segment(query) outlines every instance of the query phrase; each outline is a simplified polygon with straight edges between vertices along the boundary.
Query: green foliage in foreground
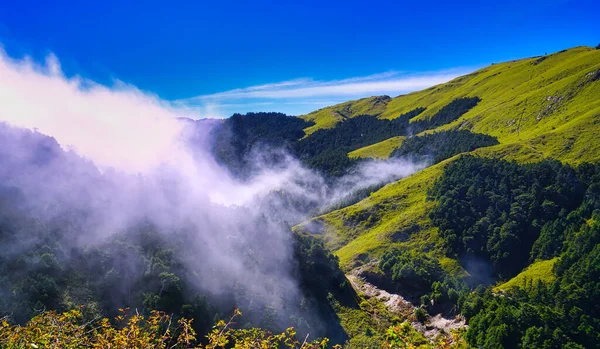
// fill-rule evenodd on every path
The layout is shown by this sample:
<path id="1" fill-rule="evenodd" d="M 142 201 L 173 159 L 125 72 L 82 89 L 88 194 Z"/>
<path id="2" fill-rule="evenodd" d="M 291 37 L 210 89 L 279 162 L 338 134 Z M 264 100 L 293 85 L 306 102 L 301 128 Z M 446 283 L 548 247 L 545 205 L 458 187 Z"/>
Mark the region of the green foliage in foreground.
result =
<path id="1" fill-rule="evenodd" d="M 198 340 L 192 325 L 193 320 L 185 319 L 175 320 L 164 312 L 153 311 L 148 317 L 134 313 L 126 309 L 119 309 L 119 314 L 112 321 L 106 318 L 87 320 L 81 310 L 73 310 L 65 313 L 45 312 L 33 318 L 23 326 L 10 324 L 3 318 L 0 324 L 0 346 L 5 349 L 40 348 L 70 349 L 83 348 L 109 349 L 113 348 L 126 349 L 214 349 L 221 348 L 254 349 L 284 348 L 293 349 L 322 349 L 329 348 L 329 340 L 325 338 L 313 340 L 307 336 L 299 339 L 295 330 L 290 327 L 280 333 L 275 333 L 259 328 L 240 328 L 235 319 L 243 314 L 237 308 L 229 321 L 219 320 L 204 340 Z M 462 332 L 453 333 L 450 337 L 443 336 L 434 342 L 429 342 L 408 323 L 390 327 L 386 333 L 386 340 L 380 345 L 383 349 L 410 349 L 466 348 Z M 333 349 L 343 347 L 334 344 Z"/>
<path id="2" fill-rule="evenodd" d="M 327 348 L 328 339 L 308 341 L 308 335 L 301 343 L 292 327 L 279 334 L 275 334 L 259 328 L 244 329 L 236 328 L 234 319 L 242 313 L 237 309 L 228 322 L 221 320 L 216 323 L 212 330 L 206 337 L 205 343 L 201 343 L 196 340 L 196 334 L 192 326 L 192 320 L 180 319 L 176 321 L 170 316 L 162 312 L 154 311 L 147 317 L 137 314 L 133 314 L 127 309 L 120 309 L 120 314 L 111 322 L 108 318 L 86 321 L 81 311 L 75 310 L 60 314 L 52 311 L 41 314 L 30 320 L 25 326 L 10 325 L 5 319 L 0 326 L 0 344 L 4 349 L 31 348 L 59 348 L 64 349 L 89 348 L 107 349 L 111 348 L 128 349 L 179 349 L 190 348 L 205 349 L 228 348 L 248 349 L 255 348 L 301 348 L 308 349 Z"/>

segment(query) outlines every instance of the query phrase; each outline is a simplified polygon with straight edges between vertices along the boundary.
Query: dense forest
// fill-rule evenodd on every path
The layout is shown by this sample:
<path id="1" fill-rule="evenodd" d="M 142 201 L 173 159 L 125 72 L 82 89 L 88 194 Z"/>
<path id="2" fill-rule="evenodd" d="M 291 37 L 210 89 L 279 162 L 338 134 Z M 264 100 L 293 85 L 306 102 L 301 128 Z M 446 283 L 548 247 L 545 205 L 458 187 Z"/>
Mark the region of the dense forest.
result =
<path id="1" fill-rule="evenodd" d="M 248 113 L 246 114 L 235 114 L 223 121 L 219 127 L 214 128 L 212 148 L 216 158 L 231 169 L 234 174 L 246 177 L 250 176 L 253 170 L 253 162 L 258 154 L 252 152 L 258 148 L 264 147 L 275 148 L 291 149 L 297 141 L 305 135 L 303 129 L 313 124 L 297 118 L 280 113 Z"/>
<path id="2" fill-rule="evenodd" d="M 463 156 L 449 166 L 430 192 L 428 197 L 437 204 L 430 214 L 433 222 L 440 228 L 443 247 L 448 255 L 460 259 L 470 276 L 461 279 L 445 273 L 436 259 L 425 253 L 395 249 L 390 249 L 382 255 L 380 269 L 405 293 L 420 297 L 423 307 L 431 312 L 459 312 L 471 321 L 466 339 L 472 346 L 486 348 L 589 348 L 596 347 L 600 338 L 600 309 L 595 301 L 600 295 L 599 245 L 600 241 L 600 166 L 584 164 L 574 168 L 552 161 L 520 165 L 514 162 L 500 161 L 469 156 Z M 510 279 L 533 262 L 552 259 L 559 257 L 551 271 L 557 277 L 549 283 L 531 279 L 522 287 L 494 292 L 487 286 L 495 280 Z"/>
<path id="3" fill-rule="evenodd" d="M 499 144 L 495 138 L 488 135 L 474 133 L 464 130 L 451 130 L 425 134 L 421 136 L 410 137 L 405 140 L 400 147 L 396 149 L 391 153 L 390 157 L 404 157 L 412 159 L 414 161 L 427 161 L 431 163 L 437 163 L 458 154 L 471 151 L 479 148 Z"/>

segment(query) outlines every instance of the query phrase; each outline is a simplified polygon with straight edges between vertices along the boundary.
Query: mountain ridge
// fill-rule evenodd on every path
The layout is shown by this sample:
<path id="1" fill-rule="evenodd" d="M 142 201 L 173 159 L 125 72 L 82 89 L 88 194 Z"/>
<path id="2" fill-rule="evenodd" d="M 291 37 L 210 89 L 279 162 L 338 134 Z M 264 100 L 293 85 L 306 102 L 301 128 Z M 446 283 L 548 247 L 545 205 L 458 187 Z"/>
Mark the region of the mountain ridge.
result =
<path id="1" fill-rule="evenodd" d="M 178 120 L 185 124 L 180 140 L 191 157 L 189 166 L 201 165 L 194 174 L 173 175 L 180 163 L 147 174 L 133 175 L 97 169 L 91 162 L 63 149 L 53 137 L 0 124 L 4 149 L 0 154 L 4 183 L 0 192 L 0 239 L 9 245 L 0 254 L 0 308 L 5 332 L 34 327 L 43 319 L 74 316 L 96 319 L 119 314 L 114 310 L 130 306 L 148 317 L 155 310 L 174 314 L 175 318 L 197 318 L 192 326 L 200 335 L 210 334 L 212 322 L 239 307 L 246 315 L 234 332 L 242 340 L 295 326 L 301 335 L 324 336 L 348 348 L 414 347 L 419 348 L 595 348 L 600 342 L 600 184 L 600 50 L 580 46 L 549 55 L 495 64 L 440 85 L 397 97 L 375 96 L 338 104 L 298 117 L 273 112 L 237 114 L 222 120 Z M 195 193 L 197 175 L 213 178 L 208 187 L 223 185 L 225 196 L 254 195 L 245 205 L 220 205 L 210 196 L 211 190 Z M 218 322 L 216 327 L 225 330 L 227 322 Z M 51 310 L 35 318 L 40 308 Z M 0 345 L 7 339 L 0 330 Z"/>
<path id="2" fill-rule="evenodd" d="M 456 120 L 436 128 L 424 131 L 418 135 L 455 128 L 462 129 L 467 128 L 487 134 L 498 136 L 501 144 L 477 149 L 472 153 L 478 156 L 515 160 L 522 162 L 535 162 L 547 158 L 554 158 L 568 163 L 577 164 L 583 161 L 597 161 L 600 157 L 600 144 L 589 139 L 594 136 L 600 122 L 600 98 L 592 99 L 590 110 L 584 112 L 577 109 L 575 113 L 567 113 L 573 108 L 582 107 L 579 100 L 562 102 L 560 111 L 553 110 L 541 119 L 547 119 L 551 117 L 565 119 L 567 123 L 557 126 L 551 126 L 558 122 L 552 120 L 542 123 L 532 124 L 531 119 L 537 117 L 546 107 L 535 113 L 528 114 L 529 122 L 511 129 L 514 124 L 504 122 L 505 127 L 491 130 L 489 124 L 496 125 L 503 122 L 492 119 L 499 113 L 486 105 L 492 103 L 498 108 L 506 103 L 488 102 L 484 96 L 482 102 Z M 432 94 L 441 93 L 442 97 L 434 103 L 434 107 L 427 106 L 424 112 L 413 118 L 411 122 L 426 118 L 441 108 L 441 104 L 462 94 L 451 89 L 462 89 L 471 79 L 490 80 L 500 74 L 507 65 L 510 70 L 512 64 L 525 65 L 539 65 L 551 63 L 566 54 L 567 63 L 592 56 L 593 61 L 571 67 L 573 73 L 567 75 L 561 70 L 558 75 L 565 75 L 562 79 L 573 80 L 589 91 L 585 91 L 585 97 L 590 97 L 594 91 L 600 97 L 600 84 L 593 79 L 596 75 L 600 76 L 600 50 L 581 46 L 544 56 L 521 59 L 489 66 L 446 83 L 391 99 L 387 106 L 406 98 L 411 100 L 402 107 L 393 107 L 393 111 L 388 110 L 380 115 L 381 118 L 387 118 L 417 106 L 424 106 L 424 100 L 432 100 Z M 419 181 L 420 175 L 416 174 L 400 181 L 413 182 L 417 185 L 426 185 L 425 181 Z M 559 90 L 554 88 L 555 93 L 545 98 L 548 102 L 555 101 L 553 96 L 568 89 L 574 83 L 570 83 Z M 542 91 L 536 91 L 534 97 L 528 97 L 525 101 L 538 97 L 548 90 L 548 86 L 543 86 Z M 566 139 L 571 146 L 568 150 L 557 145 Z M 315 218 L 327 221 L 338 213 L 332 212 L 323 217 Z M 517 115 L 507 114 L 503 119 L 513 120 L 517 116 L 524 115 L 524 111 Z M 351 152 L 355 154 L 366 151 L 376 143 Z M 380 193 L 386 193 L 392 185 L 380 189 Z M 343 250 L 341 254 L 342 262 L 348 259 Z M 488 116 L 482 116 L 482 109 L 492 114 Z M 557 71 L 558 69 L 549 67 L 545 70 Z M 514 133 L 525 139 L 515 139 Z M 517 128 L 525 129 L 522 136 Z M 430 183 L 435 178 L 426 178 Z M 440 163 L 433 168 L 444 166 Z M 482 88 L 482 83 L 474 82 Z M 543 128 L 544 133 L 539 132 L 539 128 Z M 592 126 L 585 130 L 586 125 Z M 577 57 L 583 53 L 583 58 Z M 537 105 L 551 105 L 542 103 Z M 519 105 L 522 101 L 513 104 Z M 360 203 L 352 206 L 358 207 Z M 492 78 L 484 75 L 489 74 Z"/>
<path id="3" fill-rule="evenodd" d="M 446 105 L 459 97 L 480 97 L 481 102 L 456 119 L 437 127 L 422 131 L 411 137 L 455 130 L 466 130 L 496 137 L 500 144 L 480 148 L 454 156 L 407 177 L 386 185 L 362 200 L 351 205 L 316 217 L 293 228 L 299 232 L 306 232 L 307 227 L 320 226 L 322 230 L 318 234 L 339 258 L 341 267 L 348 273 L 379 261 L 394 246 L 405 251 L 411 251 L 434 258 L 448 275 L 468 275 L 464 263 L 447 255 L 440 229 L 431 221 L 431 213 L 437 203 L 429 197 L 434 184 L 444 177 L 447 168 L 456 163 L 466 155 L 503 161 L 515 161 L 519 164 L 535 164 L 550 158 L 572 166 L 588 163 L 597 163 L 600 159 L 600 143 L 595 135 L 600 134 L 600 49 L 580 46 L 544 56 L 532 57 L 492 65 L 440 85 L 392 98 L 386 105 L 386 110 L 377 114 L 377 118 L 390 119 L 418 107 L 424 107 L 425 111 L 412 118 L 410 124 L 429 120 Z M 528 289 L 539 280 L 549 285 L 556 281 L 556 256 L 552 261 L 537 261 L 512 278 L 496 279 L 499 284 L 498 289 L 505 291 L 513 287 Z M 389 139 L 348 152 L 348 157 L 382 159 L 387 158 L 407 141 L 398 141 L 402 134 Z M 372 272 L 377 274 L 382 272 L 376 265 Z M 312 119 L 316 124 L 313 128 L 319 126 L 319 120 Z"/>

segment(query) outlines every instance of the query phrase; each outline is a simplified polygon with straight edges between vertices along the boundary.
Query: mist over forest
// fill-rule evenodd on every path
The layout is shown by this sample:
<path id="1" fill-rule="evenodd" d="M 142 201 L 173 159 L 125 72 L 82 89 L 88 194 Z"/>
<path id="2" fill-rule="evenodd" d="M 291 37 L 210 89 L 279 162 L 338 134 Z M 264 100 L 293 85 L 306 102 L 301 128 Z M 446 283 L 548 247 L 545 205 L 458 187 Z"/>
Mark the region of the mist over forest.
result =
<path id="1" fill-rule="evenodd" d="M 307 167 L 291 153 L 284 143 L 258 138 L 242 153 L 234 153 L 247 167 L 236 167 L 216 158 L 216 144 L 234 144 L 234 135 L 227 132 L 237 116 L 227 120 L 191 120 L 181 111 L 130 86 L 105 87 L 79 78 L 66 79 L 53 56 L 41 67 L 26 61 L 14 61 L 4 55 L 0 65 L 3 78 L 0 99 L 13 101 L 0 107 L 2 203 L 2 314 L 11 314 L 20 324 L 43 310 L 67 310 L 78 303 L 84 305 L 89 317 L 114 315 L 118 308 L 156 309 L 197 319 L 194 326 L 205 333 L 215 320 L 241 307 L 248 324 L 282 330 L 292 325 L 315 336 L 331 333 L 343 340 L 343 332 L 329 319 L 336 316 L 326 300 L 329 291 L 353 301 L 352 293 L 333 256 L 318 240 L 294 234 L 290 228 L 355 191 L 407 176 L 425 165 L 403 160 L 363 163 L 335 180 Z M 260 122 L 270 114 L 246 116 Z M 284 115 L 275 115 L 279 119 L 293 119 Z"/>
<path id="2" fill-rule="evenodd" d="M 120 80 L 108 85 L 64 73 L 57 57 L 48 55 L 44 64 L 0 54 L 0 344 L 9 348 L 48 346 L 52 339 L 85 347 L 109 343 L 130 343 L 132 347 L 202 347 L 206 348 L 257 347 L 323 348 L 335 345 L 351 348 L 597 348 L 600 342 L 600 203 L 600 144 L 596 139 L 600 108 L 600 49 L 577 47 L 548 55 L 495 64 L 421 91 L 395 97 L 373 96 L 329 106 L 299 117 L 276 112 L 236 113 L 226 119 L 201 118 L 192 105 L 165 100 Z"/>

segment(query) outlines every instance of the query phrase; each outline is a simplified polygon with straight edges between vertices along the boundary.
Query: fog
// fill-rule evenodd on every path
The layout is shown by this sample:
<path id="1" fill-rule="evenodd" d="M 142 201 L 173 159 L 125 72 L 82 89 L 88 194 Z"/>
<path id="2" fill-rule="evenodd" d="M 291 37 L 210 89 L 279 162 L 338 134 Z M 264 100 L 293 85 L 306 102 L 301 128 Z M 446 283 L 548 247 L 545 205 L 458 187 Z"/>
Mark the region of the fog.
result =
<path id="1" fill-rule="evenodd" d="M 136 227 L 142 222 L 156 227 L 164 239 L 169 240 L 184 233 L 190 239 L 185 251 L 178 251 L 195 275 L 189 282 L 216 299 L 234 286 L 250 290 L 257 302 L 277 310 L 295 311 L 302 295 L 294 275 L 293 247 L 289 227 L 308 218 L 309 213 L 337 202 L 355 190 L 407 176 L 425 165 L 402 160 L 365 162 L 333 184 L 329 184 L 319 175 L 304 167 L 301 162 L 279 149 L 258 149 L 251 154 L 257 173 L 247 180 L 239 181 L 211 155 L 210 130 L 220 122 L 195 122 L 185 118 L 203 118 L 191 110 L 176 106 L 136 87 L 118 81 L 112 86 L 106 86 L 78 77 L 67 77 L 62 73 L 57 57 L 49 56 L 43 65 L 26 58 L 16 60 L 0 54 L 0 120 L 10 126 L 3 125 L 1 178 L 4 184 L 21 188 L 30 210 L 45 221 L 54 221 L 81 211 L 78 233 L 64 242 L 72 251 L 104 242 L 112 236 Z M 3 247 L 16 255 L 32 240 L 25 237 Z M 284 204 L 280 192 L 309 204 L 302 207 Z M 281 152 L 280 161 L 276 164 L 264 161 L 263 152 Z M 265 248 L 269 248 L 258 263 L 250 264 L 249 253 Z M 61 146 L 58 154 L 53 147 Z M 31 130 L 24 133 L 16 128 Z"/>

